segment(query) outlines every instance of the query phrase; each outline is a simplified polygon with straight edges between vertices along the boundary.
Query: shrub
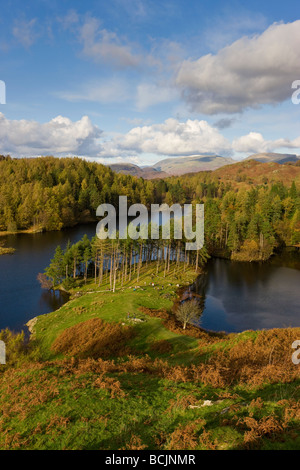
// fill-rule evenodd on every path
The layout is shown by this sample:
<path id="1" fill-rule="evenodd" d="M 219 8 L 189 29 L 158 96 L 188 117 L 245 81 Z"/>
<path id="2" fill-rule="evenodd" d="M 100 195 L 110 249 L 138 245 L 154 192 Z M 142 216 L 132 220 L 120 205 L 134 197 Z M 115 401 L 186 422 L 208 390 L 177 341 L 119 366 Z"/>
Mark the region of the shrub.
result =
<path id="1" fill-rule="evenodd" d="M 151 350 L 154 352 L 160 353 L 161 354 L 165 354 L 170 352 L 173 350 L 173 346 L 171 345 L 169 341 L 165 340 L 161 340 L 154 342 L 151 346 Z"/>
<path id="2" fill-rule="evenodd" d="M 0 340 L 5 343 L 6 353 L 6 365 L 0 366 L 0 370 L 5 368 L 8 366 L 18 366 L 25 362 L 39 360 L 40 356 L 38 347 L 35 343 L 31 341 L 29 342 L 26 340 L 24 332 L 19 333 L 15 333 L 9 330 L 10 329 L 0 330 Z"/>
<path id="3" fill-rule="evenodd" d="M 183 325 L 183 328 L 185 331 L 187 323 L 192 323 L 196 321 L 201 317 L 202 311 L 198 303 L 194 298 L 193 300 L 189 300 L 182 303 L 179 306 L 175 313 L 177 318 Z"/>
<path id="4" fill-rule="evenodd" d="M 294 341 L 299 338 L 300 328 L 288 328 L 286 329 L 275 329 L 259 332 L 256 339 L 249 339 L 245 341 L 240 341 L 230 348 L 221 351 L 217 351 L 211 356 L 207 365 L 200 365 L 197 369 L 204 368 L 199 375 L 200 381 L 204 378 L 209 381 L 213 375 L 219 375 L 219 385 L 239 383 L 247 384 L 251 386 L 258 386 L 268 383 L 278 383 L 276 382 L 288 383 L 300 378 L 300 367 L 293 364 L 291 357 L 293 351 L 291 346 Z M 210 370 L 210 374 L 204 374 Z"/>

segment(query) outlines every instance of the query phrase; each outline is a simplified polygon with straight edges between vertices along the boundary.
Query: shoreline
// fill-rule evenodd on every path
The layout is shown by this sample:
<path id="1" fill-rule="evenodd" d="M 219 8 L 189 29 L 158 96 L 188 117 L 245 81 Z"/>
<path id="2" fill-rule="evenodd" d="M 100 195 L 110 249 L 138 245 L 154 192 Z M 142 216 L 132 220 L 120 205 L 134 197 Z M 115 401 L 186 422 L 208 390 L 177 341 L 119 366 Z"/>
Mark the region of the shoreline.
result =
<path id="1" fill-rule="evenodd" d="M 89 294 L 102 293 L 107 293 L 111 294 L 111 290 L 101 290 L 81 291 L 78 285 L 78 289 L 69 291 L 62 286 L 57 286 L 56 290 L 64 293 L 69 296 L 68 300 L 56 310 L 46 313 L 39 315 L 37 315 L 29 320 L 24 324 L 28 329 L 30 333 L 30 339 L 34 334 L 34 328 L 39 318 L 53 313 L 58 311 L 69 303 L 77 299 L 84 296 Z M 181 299 L 179 294 L 189 287 L 193 286 L 198 276 L 204 273 L 200 272 L 194 273 L 195 277 L 188 284 L 184 285 L 184 283 L 174 287 L 175 292 L 172 298 L 172 305 L 170 309 L 171 312 L 174 313 L 174 309 Z M 115 294 L 118 295 L 118 289 L 122 292 L 127 289 L 131 291 L 132 286 L 117 288 Z M 200 330 L 202 328 L 198 327 L 196 328 Z M 210 332 L 207 330 L 208 334 Z"/>
<path id="2" fill-rule="evenodd" d="M 38 229 L 30 228 L 31 229 L 26 229 L 15 231 L 0 231 L 0 236 L 4 236 L 13 235 L 23 234 L 28 233 L 26 234 L 42 233 L 43 231 L 42 229 Z"/>
<path id="3" fill-rule="evenodd" d="M 3 256 L 9 254 L 14 254 L 16 250 L 15 248 L 9 247 L 0 247 L 0 256 Z"/>
<path id="4" fill-rule="evenodd" d="M 199 272 L 193 272 L 192 278 L 188 283 L 180 280 L 173 282 L 175 291 L 172 297 L 172 305 L 170 308 L 173 314 L 181 301 L 189 297 L 194 298 L 194 292 L 193 287 L 199 277 L 204 275 L 203 267 Z M 106 293 L 111 294 L 110 290 L 103 288 L 101 290 L 92 287 L 87 291 L 79 285 L 69 291 L 62 286 L 58 286 L 54 289 L 61 292 L 69 297 L 64 304 L 55 310 L 37 316 L 40 317 L 58 311 L 70 302 L 78 298 L 87 294 Z M 227 335 L 232 333 L 225 330 L 216 330 L 204 328 L 200 325 L 194 325 L 198 329 L 210 333 L 218 334 L 222 333 Z M 251 328 L 247 328 L 233 333 L 237 334 L 241 334 L 247 331 L 261 331 L 266 328 L 259 328 L 254 330 Z M 116 295 L 120 289 L 122 291 L 132 288 L 130 287 L 116 288 Z M 225 260 L 232 262 L 230 263 L 242 264 L 242 262 L 229 260 Z M 268 329 L 280 328 L 281 329 L 285 327 L 273 326 Z M 281 255 L 283 253 L 276 253 L 275 256 Z M 246 263 L 249 264 L 261 264 L 259 263 Z M 297 326 L 291 326 L 291 328 L 297 328 Z M 217 259 L 218 257 L 213 256 L 212 258 Z"/>
<path id="5" fill-rule="evenodd" d="M 29 229 L 23 229 L 15 231 L 0 231 L 0 237 L 3 236 L 13 235 L 24 234 L 48 233 L 55 232 L 59 232 L 77 227 L 79 225 L 88 225 L 99 222 L 98 221 L 98 219 L 90 217 L 86 217 L 82 220 L 78 221 L 72 225 L 63 227 L 61 229 L 55 230 L 46 230 L 43 228 L 38 226 L 27 228 Z"/>

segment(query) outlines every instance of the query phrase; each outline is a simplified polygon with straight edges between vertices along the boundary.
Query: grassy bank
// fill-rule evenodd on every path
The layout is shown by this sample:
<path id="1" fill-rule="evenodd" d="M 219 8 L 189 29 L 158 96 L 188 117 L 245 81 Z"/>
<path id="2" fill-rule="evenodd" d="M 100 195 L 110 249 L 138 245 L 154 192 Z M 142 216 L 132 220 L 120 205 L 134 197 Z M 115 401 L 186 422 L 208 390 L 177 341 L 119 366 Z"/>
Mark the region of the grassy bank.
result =
<path id="1" fill-rule="evenodd" d="M 135 281 L 129 282 L 112 293 L 106 287 L 80 281 L 72 291 L 71 300 L 55 312 L 38 317 L 33 327 L 34 335 L 27 349 L 23 349 L 21 337 L 2 337 L 7 343 L 8 366 L 0 366 L 0 404 L 2 412 L 0 420 L 0 448 L 33 449 L 169 449 L 298 449 L 300 445 L 299 367 L 291 362 L 291 343 L 300 337 L 300 329 L 286 329 L 225 335 L 209 333 L 189 326 L 185 332 L 173 316 L 172 309 L 179 285 L 190 284 L 195 278 L 195 271 L 174 270 L 165 278 L 150 265 L 142 268 L 138 287 Z"/>

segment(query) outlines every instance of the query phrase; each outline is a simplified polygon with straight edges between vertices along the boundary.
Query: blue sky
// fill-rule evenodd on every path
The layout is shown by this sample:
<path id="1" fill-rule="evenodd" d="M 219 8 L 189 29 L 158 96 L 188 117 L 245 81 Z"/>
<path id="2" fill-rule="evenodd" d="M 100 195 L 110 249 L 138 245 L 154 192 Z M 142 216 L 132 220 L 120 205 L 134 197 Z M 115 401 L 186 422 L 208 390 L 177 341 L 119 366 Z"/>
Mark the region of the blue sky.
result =
<path id="1" fill-rule="evenodd" d="M 103 162 L 124 161 L 140 164 L 151 164 L 163 158 L 208 153 L 241 159 L 253 153 L 266 151 L 300 153 L 299 105 L 292 104 L 292 83 L 300 78 L 300 26 L 298 1 L 197 1 L 115 0 L 105 1 L 9 0 L 1 4 L 0 31 L 1 79 L 6 83 L 6 104 L 0 104 L 0 153 L 16 156 L 33 156 L 51 154 L 59 156 L 78 155 Z"/>

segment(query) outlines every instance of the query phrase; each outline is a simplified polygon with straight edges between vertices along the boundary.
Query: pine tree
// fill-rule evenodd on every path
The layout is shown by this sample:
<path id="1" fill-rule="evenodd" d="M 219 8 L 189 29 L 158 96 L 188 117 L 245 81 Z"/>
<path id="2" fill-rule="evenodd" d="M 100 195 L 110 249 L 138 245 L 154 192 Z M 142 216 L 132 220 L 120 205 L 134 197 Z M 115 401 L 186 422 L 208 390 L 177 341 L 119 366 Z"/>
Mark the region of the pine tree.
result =
<path id="1" fill-rule="evenodd" d="M 48 278 L 52 281 L 53 285 L 54 286 L 55 286 L 61 283 L 64 278 L 65 274 L 65 270 L 64 255 L 63 251 L 60 246 L 57 246 L 53 259 L 52 259 L 48 268 L 46 268 L 45 273 Z"/>

